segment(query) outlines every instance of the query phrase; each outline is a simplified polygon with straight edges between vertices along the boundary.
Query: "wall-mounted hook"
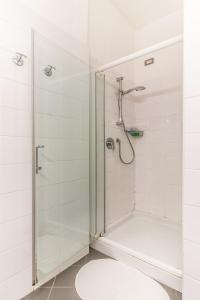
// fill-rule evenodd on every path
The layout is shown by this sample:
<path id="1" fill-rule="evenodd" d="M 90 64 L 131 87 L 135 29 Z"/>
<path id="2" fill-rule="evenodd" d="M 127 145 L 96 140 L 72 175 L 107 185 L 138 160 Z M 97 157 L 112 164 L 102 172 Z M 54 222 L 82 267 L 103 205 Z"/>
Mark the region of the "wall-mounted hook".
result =
<path id="1" fill-rule="evenodd" d="M 44 68 L 44 74 L 49 77 L 52 76 L 52 70 L 56 70 L 56 68 L 54 66 L 50 65 L 48 65 L 48 66 Z"/>
<path id="2" fill-rule="evenodd" d="M 17 52 L 16 51 L 16 55 L 12 58 L 12 61 L 18 66 L 23 66 L 24 64 L 24 58 L 27 58 L 27 56 L 21 53 Z"/>

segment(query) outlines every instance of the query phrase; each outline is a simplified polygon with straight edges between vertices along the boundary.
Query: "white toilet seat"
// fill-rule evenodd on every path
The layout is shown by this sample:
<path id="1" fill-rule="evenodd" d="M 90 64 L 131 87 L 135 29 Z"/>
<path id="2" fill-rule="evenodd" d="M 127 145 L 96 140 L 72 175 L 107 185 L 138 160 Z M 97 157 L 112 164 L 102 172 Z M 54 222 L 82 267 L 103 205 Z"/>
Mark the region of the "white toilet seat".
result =
<path id="1" fill-rule="evenodd" d="M 75 284 L 77 292 L 82 300 L 170 300 L 170 299 L 166 292 L 157 282 L 150 278 L 145 275 L 139 271 L 126 265 L 112 259 L 100 259 L 98 260 L 94 260 L 88 263 L 81 268 L 77 275 Z"/>

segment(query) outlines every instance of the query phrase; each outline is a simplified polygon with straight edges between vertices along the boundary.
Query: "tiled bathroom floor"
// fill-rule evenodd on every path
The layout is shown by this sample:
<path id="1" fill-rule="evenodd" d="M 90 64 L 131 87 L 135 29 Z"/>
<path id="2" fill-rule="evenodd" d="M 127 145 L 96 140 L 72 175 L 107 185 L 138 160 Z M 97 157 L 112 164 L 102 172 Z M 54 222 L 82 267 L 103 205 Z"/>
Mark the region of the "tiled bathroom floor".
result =
<path id="1" fill-rule="evenodd" d="M 80 269 L 83 265 L 91 260 L 96 259 L 106 258 L 106 256 L 92 249 L 91 248 L 89 256 L 88 255 L 72 266 L 44 285 L 36 291 L 31 294 L 22 300 L 79 300 L 81 299 L 78 295 L 75 288 L 75 279 L 76 275 Z M 168 288 L 166 288 L 171 300 L 181 300 L 181 294 L 174 291 Z"/>

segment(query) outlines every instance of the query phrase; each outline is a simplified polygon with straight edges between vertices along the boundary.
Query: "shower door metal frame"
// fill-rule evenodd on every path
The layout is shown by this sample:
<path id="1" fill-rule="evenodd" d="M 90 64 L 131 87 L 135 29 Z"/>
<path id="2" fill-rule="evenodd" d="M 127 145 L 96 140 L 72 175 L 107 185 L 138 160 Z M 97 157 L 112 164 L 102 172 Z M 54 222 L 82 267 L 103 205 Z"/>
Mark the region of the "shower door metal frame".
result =
<path id="1" fill-rule="evenodd" d="M 35 35 L 33 29 L 31 29 L 31 90 L 32 112 L 32 284 L 33 286 L 37 284 L 38 283 L 37 274 L 37 249 L 36 228 L 36 168 L 35 170 L 36 163 L 35 142 L 35 89 L 35 78 L 34 80 L 35 72 L 35 50 L 34 39 Z"/>
<path id="2" fill-rule="evenodd" d="M 118 59 L 100 67 L 98 67 L 97 72 L 104 72 L 117 66 L 128 62 L 136 60 L 136 59 L 152 53 L 156 51 L 161 50 L 180 43 L 183 42 L 183 36 L 181 35 L 179 35 L 169 39 L 153 45 L 149 47 L 135 52 L 129 55 Z"/>
<path id="3" fill-rule="evenodd" d="M 105 187 L 106 181 L 106 161 L 105 157 L 106 153 L 105 144 L 105 124 L 106 126 L 105 119 L 105 73 L 101 71 L 96 71 L 98 72 L 95 72 L 95 122 L 95 141 L 96 147 L 95 152 L 96 160 L 95 165 L 96 187 L 96 210 L 95 214 L 96 214 L 95 218 L 96 232 L 95 237 L 96 239 L 102 236 L 106 233 L 106 191 Z M 103 144 L 104 142 L 103 149 L 103 166 L 102 164 L 103 170 L 103 189 L 102 194 L 100 199 L 99 200 L 98 191 L 98 184 L 99 186 L 98 179 L 98 126 L 99 128 L 98 119 L 98 115 L 99 111 L 97 107 L 98 96 L 98 80 L 99 80 L 101 79 L 103 83 L 102 100 L 102 108 L 103 132 Z"/>

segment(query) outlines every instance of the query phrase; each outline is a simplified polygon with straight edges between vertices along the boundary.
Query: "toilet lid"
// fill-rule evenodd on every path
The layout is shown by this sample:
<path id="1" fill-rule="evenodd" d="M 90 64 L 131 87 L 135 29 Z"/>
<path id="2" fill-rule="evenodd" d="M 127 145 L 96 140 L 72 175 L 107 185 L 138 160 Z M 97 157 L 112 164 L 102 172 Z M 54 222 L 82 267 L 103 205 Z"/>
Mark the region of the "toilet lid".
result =
<path id="1" fill-rule="evenodd" d="M 112 259 L 100 259 L 91 261 L 82 267 L 78 273 L 76 277 L 75 285 L 78 295 L 84 300 L 152 300 L 170 300 L 169 296 L 163 288 L 155 281 L 134 268 L 128 266 Z"/>

